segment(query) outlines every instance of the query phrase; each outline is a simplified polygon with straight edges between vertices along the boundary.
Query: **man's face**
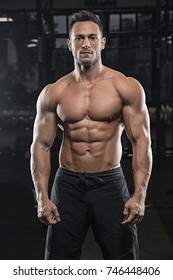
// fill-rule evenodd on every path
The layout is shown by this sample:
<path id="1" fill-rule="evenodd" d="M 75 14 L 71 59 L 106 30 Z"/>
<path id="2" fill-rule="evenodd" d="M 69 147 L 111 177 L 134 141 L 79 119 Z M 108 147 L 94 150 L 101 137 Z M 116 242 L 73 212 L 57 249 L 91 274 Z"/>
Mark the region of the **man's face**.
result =
<path id="1" fill-rule="evenodd" d="M 70 51 L 72 51 L 74 58 L 79 65 L 88 66 L 90 66 L 96 63 L 100 57 L 101 53 L 101 50 L 105 48 L 105 37 L 102 37 L 99 27 L 97 24 L 91 21 L 87 21 L 83 22 L 79 22 L 75 23 L 73 27 L 70 35 L 70 39 L 66 40 Z"/>

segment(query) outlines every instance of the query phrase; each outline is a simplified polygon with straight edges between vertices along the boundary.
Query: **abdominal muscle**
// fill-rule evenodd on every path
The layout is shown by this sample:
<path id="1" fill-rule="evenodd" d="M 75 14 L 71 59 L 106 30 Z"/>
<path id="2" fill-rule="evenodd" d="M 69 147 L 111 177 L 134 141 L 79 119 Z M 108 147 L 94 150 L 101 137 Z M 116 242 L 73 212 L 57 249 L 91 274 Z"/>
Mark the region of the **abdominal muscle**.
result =
<path id="1" fill-rule="evenodd" d="M 110 123 L 106 122 L 91 122 L 91 124 L 85 126 L 84 124 L 71 124 L 64 127 L 64 137 L 61 148 L 60 153 L 60 166 L 72 171 L 81 172 L 98 172 L 112 169 L 120 166 L 120 162 L 122 154 L 122 149 L 120 139 L 121 139 L 122 129 L 115 120 Z"/>

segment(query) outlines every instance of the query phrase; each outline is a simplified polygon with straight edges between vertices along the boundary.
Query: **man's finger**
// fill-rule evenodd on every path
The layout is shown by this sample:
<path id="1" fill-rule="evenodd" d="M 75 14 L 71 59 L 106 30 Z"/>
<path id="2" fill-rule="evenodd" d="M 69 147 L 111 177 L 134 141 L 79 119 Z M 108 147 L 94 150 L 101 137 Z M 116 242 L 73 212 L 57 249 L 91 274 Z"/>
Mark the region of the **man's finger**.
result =
<path id="1" fill-rule="evenodd" d="M 38 211 L 38 217 L 41 222 L 47 225 L 52 224 L 56 224 L 58 220 L 58 218 L 56 219 L 53 211 L 46 211 L 45 213 L 41 211 Z"/>
<path id="2" fill-rule="evenodd" d="M 60 220 L 60 215 L 57 208 L 54 208 L 52 212 L 52 214 L 56 220 L 57 221 L 59 222 Z"/>
<path id="3" fill-rule="evenodd" d="M 128 216 L 127 218 L 126 216 L 122 223 L 123 224 L 127 224 L 134 223 L 132 222 L 136 219 L 137 215 L 135 212 L 131 212 Z"/>

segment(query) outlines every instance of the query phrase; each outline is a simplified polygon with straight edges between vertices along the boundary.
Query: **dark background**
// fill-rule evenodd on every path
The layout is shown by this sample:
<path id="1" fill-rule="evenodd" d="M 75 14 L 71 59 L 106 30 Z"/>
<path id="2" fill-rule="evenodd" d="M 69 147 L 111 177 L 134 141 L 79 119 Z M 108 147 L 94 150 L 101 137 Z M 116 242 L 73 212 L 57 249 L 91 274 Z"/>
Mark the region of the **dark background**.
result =
<path id="1" fill-rule="evenodd" d="M 0 0 L 0 7 L 0 253 L 0 259 L 42 259 L 45 241 L 46 227 L 37 220 L 36 214 L 37 206 L 35 202 L 33 185 L 31 180 L 29 164 L 30 154 L 29 150 L 32 139 L 33 122 L 35 117 L 35 106 L 38 95 L 43 87 L 47 84 L 53 82 L 73 69 L 73 59 L 66 46 L 66 40 L 68 36 L 68 24 L 71 14 L 81 9 L 87 9 L 99 14 L 103 22 L 105 35 L 107 39 L 107 46 L 103 53 L 103 63 L 107 66 L 122 72 L 139 80 L 145 89 L 148 109 L 151 117 L 151 130 L 154 161 L 153 171 L 148 190 L 145 220 L 138 226 L 141 254 L 141 259 L 173 259 L 173 225 L 172 221 L 173 207 L 172 159 L 173 129 L 172 125 L 173 85 L 173 1 L 160 1 L 156 0 L 130 1 L 125 0 L 107 1 L 92 0 L 88 1 L 68 1 L 34 0 L 30 1 L 14 0 Z M 125 134 L 122 138 L 123 148 L 122 164 L 128 182 L 130 191 L 134 188 L 131 173 L 131 148 Z M 101 259 L 100 251 L 93 240 L 92 233 L 89 231 L 84 248 L 82 259 Z M 51 153 L 52 171 L 50 179 L 50 188 L 56 170 L 58 166 L 58 153 L 61 140 L 61 133 L 59 130 Z"/>

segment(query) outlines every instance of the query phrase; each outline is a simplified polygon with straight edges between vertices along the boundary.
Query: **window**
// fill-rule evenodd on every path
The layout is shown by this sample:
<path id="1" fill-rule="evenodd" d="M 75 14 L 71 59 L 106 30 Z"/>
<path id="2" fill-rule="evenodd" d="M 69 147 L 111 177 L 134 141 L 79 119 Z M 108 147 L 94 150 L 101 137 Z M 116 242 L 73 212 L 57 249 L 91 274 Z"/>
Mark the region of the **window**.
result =
<path id="1" fill-rule="evenodd" d="M 38 43 L 37 20 L 36 13 L 30 12 L 10 12 L 7 14 L 0 15 L 0 84 L 0 108 L 9 108 L 14 109 L 24 107 L 30 108 L 35 105 L 36 93 L 38 89 Z"/>
<path id="2" fill-rule="evenodd" d="M 136 31 L 136 14 L 122 14 L 121 17 L 121 30 L 124 31 L 130 32 L 131 31 Z"/>
<path id="3" fill-rule="evenodd" d="M 138 24 L 138 31 L 151 31 L 152 27 L 152 17 L 151 13 L 139 13 L 137 14 Z"/>
<path id="4" fill-rule="evenodd" d="M 54 28 L 54 32 L 57 34 L 66 34 L 67 32 L 67 19 L 65 15 L 55 15 L 53 16 Z"/>
<path id="5" fill-rule="evenodd" d="M 110 14 L 109 21 L 109 31 L 110 33 L 114 33 L 118 31 L 120 31 L 120 15 L 118 14 Z"/>
<path id="6" fill-rule="evenodd" d="M 55 48 L 57 49 L 58 48 L 62 49 L 63 48 L 67 48 L 67 45 L 66 40 L 68 39 L 64 38 L 56 38 L 55 41 Z"/>

